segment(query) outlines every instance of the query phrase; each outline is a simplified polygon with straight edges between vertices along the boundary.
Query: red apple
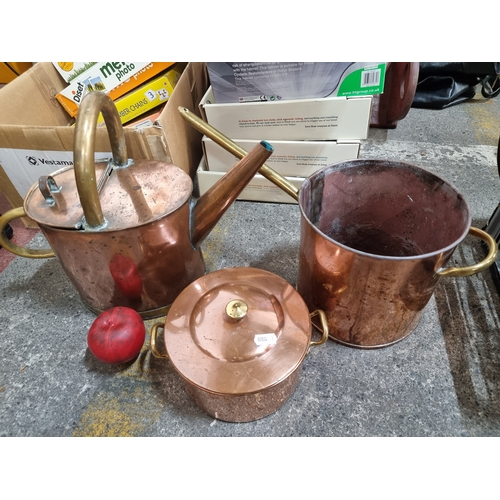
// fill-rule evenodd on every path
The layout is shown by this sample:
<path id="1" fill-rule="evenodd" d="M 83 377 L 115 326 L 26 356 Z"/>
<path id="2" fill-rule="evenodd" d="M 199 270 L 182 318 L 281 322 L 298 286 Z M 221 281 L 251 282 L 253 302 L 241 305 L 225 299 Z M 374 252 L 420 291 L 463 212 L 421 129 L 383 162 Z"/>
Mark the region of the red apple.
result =
<path id="1" fill-rule="evenodd" d="M 91 352 L 96 358 L 105 363 L 112 364 L 119 364 L 128 362 L 137 357 L 141 350 L 145 340 L 146 330 L 144 322 L 139 313 L 133 309 L 127 307 L 117 306 L 101 313 L 94 321 L 89 330 L 87 340 L 88 346 Z"/>

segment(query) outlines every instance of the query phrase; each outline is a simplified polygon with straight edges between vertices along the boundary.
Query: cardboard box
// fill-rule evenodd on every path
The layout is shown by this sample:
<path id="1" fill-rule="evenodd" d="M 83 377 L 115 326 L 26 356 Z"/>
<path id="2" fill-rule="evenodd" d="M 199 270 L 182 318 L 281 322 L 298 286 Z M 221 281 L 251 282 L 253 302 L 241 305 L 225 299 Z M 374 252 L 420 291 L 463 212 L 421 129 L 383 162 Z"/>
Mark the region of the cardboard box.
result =
<path id="1" fill-rule="evenodd" d="M 297 204 L 297 201 L 278 187 L 259 174 L 256 174 L 239 195 L 237 200 L 270 202 L 277 203 Z M 202 157 L 197 173 L 197 180 L 200 197 L 202 195 L 219 180 L 225 175 L 225 172 L 208 171 L 206 168 L 206 160 Z M 305 179 L 300 177 L 285 177 L 299 189 Z"/>
<path id="2" fill-rule="evenodd" d="M 211 87 L 200 102 L 200 113 L 209 124 L 231 139 L 276 140 L 355 140 L 366 139 L 368 135 L 370 120 L 372 97 L 337 97 L 318 99 L 306 99 L 271 102 L 228 103 L 216 104 Z"/>
<path id="3" fill-rule="evenodd" d="M 386 63 L 349 62 L 207 62 L 209 76 L 216 103 L 235 103 L 320 98 L 339 96 L 353 96 L 374 95 L 383 93 L 386 67 Z"/>
<path id="4" fill-rule="evenodd" d="M 32 62 L 0 62 L 0 87 L 12 81 L 16 78 L 21 74 L 26 71 L 32 66 Z"/>
<path id="5" fill-rule="evenodd" d="M 74 119 L 70 118 L 55 97 L 66 84 L 51 62 L 40 62 L 0 90 L 0 187 L 13 207 L 22 206 L 24 197 L 31 186 L 38 181 L 40 176 L 52 173 L 63 166 L 49 162 L 73 161 Z M 124 127 L 128 158 L 136 159 L 152 159 L 176 164 L 194 179 L 202 154 L 201 139 L 202 135 L 187 123 L 178 112 L 178 106 L 184 106 L 199 115 L 198 104 L 208 88 L 208 74 L 204 63 L 188 63 L 173 93 L 153 127 L 138 129 Z M 105 127 L 98 127 L 95 136 L 95 152 L 109 154 L 111 150 L 108 133 Z M 65 159 L 57 158 L 56 153 L 65 153 Z M 40 156 L 44 162 L 37 161 Z"/>
<path id="6" fill-rule="evenodd" d="M 176 66 L 128 93 L 114 102 L 119 114 L 122 125 L 157 107 L 167 102 L 173 91 L 182 73 L 184 66 L 178 66 Z M 105 123 L 102 115 L 98 118 L 98 123 Z"/>
<path id="7" fill-rule="evenodd" d="M 340 161 L 357 158 L 359 154 L 360 142 L 356 141 L 343 143 L 334 141 L 271 141 L 274 151 L 265 164 L 284 176 L 301 177 L 307 177 L 319 169 Z M 211 171 L 228 172 L 239 159 L 207 137 L 203 137 L 202 141 L 207 170 Z M 249 140 L 235 140 L 234 142 L 246 151 L 250 151 L 259 141 Z"/>

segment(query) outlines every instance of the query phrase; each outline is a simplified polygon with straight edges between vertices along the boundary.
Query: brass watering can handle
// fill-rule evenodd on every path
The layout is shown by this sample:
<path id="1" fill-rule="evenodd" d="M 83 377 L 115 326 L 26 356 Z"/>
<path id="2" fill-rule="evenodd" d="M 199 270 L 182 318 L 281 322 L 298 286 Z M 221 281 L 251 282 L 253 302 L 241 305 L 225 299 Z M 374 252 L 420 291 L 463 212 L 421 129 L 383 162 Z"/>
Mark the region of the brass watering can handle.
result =
<path id="1" fill-rule="evenodd" d="M 86 95 L 82 101 L 76 119 L 74 139 L 74 168 L 77 188 L 85 218 L 86 223 L 90 229 L 100 229 L 106 224 L 102 211 L 96 177 L 95 160 L 95 137 L 97 121 L 100 113 L 102 113 L 109 137 L 113 156 L 113 166 L 123 167 L 128 165 L 127 149 L 124 132 L 117 109 L 111 98 L 102 92 L 95 91 Z"/>
<path id="2" fill-rule="evenodd" d="M 462 277 L 477 274 L 489 268 L 495 261 L 498 250 L 498 246 L 494 238 L 488 233 L 472 226 L 469 230 L 470 235 L 478 237 L 487 243 L 489 250 L 488 254 L 484 260 L 474 265 L 463 267 L 452 267 L 443 269 L 437 272 L 437 275 L 451 277 Z"/>
<path id="3" fill-rule="evenodd" d="M 23 207 L 19 207 L 10 210 L 1 216 L 0 217 L 0 246 L 12 253 L 19 256 L 29 258 L 50 258 L 56 256 L 52 250 L 42 249 L 28 249 L 15 244 L 4 235 L 4 230 L 9 222 L 15 219 L 25 217 L 27 216 Z"/>

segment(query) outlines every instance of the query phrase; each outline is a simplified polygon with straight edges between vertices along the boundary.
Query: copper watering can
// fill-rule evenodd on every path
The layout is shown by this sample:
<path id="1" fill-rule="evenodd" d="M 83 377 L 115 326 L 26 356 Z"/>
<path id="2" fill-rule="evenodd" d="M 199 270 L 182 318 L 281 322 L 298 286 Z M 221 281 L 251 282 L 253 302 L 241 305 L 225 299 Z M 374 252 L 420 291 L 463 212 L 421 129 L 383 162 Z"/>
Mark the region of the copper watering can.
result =
<path id="1" fill-rule="evenodd" d="M 196 200 L 192 198 L 193 183 L 189 175 L 175 165 L 151 160 L 133 160 L 128 158 L 124 133 L 117 110 L 112 100 L 105 93 L 93 92 L 84 97 L 77 117 L 74 140 L 74 166 L 59 170 L 51 175 L 41 177 L 26 195 L 23 206 L 9 211 L 0 217 L 0 245 L 14 254 L 29 258 L 46 258 L 56 256 L 65 272 L 90 310 L 97 314 L 113 306 L 127 306 L 136 310 L 146 319 L 165 315 L 177 295 L 189 284 L 203 275 L 206 270 L 200 246 L 221 217 L 272 153 L 273 148 L 264 140 L 241 160 L 203 196 Z M 3 237 L 3 228 L 12 220 L 26 216 L 37 223 L 52 249 L 36 250 L 20 247 Z M 94 163 L 95 130 L 99 113 L 103 115 L 110 139 L 113 159 L 106 163 Z"/>
<path id="2" fill-rule="evenodd" d="M 448 182 L 423 168 L 400 161 L 354 159 L 324 167 L 306 178 L 299 190 L 266 164 L 259 172 L 297 201 L 301 212 L 301 226 L 297 290 L 306 302 L 310 311 L 323 310 L 326 314 L 330 338 L 347 346 L 369 349 L 389 346 L 404 339 L 415 329 L 440 278 L 469 276 L 482 272 L 494 263 L 498 249 L 495 239 L 485 231 L 472 227 L 469 207 L 463 196 Z M 454 251 L 468 234 L 481 239 L 488 245 L 488 253 L 481 262 L 465 267 L 445 267 Z M 193 126 L 240 159 L 246 152 L 220 132 L 185 109 L 180 114 Z"/>

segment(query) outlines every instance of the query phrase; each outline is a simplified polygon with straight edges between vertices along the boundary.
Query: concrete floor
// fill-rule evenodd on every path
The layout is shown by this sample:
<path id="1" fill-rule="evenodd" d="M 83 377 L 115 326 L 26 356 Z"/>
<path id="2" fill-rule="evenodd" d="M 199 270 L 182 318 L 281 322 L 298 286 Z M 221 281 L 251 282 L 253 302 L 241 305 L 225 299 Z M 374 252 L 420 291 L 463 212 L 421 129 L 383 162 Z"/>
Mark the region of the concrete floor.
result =
<path id="1" fill-rule="evenodd" d="M 227 423 L 208 416 L 188 397 L 182 381 L 168 361 L 151 357 L 148 337 L 138 360 L 124 368 L 108 367 L 96 361 L 87 349 L 86 334 L 95 316 L 86 309 L 56 260 L 14 259 L 0 275 L 0 355 L 0 436 L 8 436 L 338 436 L 500 436 L 500 299 L 489 272 L 466 278 L 442 278 L 416 330 L 402 342 L 379 350 L 357 350 L 330 341 L 312 351 L 305 359 L 299 385 L 290 399 L 274 415 L 248 423 Z M 483 227 L 500 200 L 500 181 L 496 167 L 496 147 L 500 133 L 500 99 L 488 101 L 479 98 L 442 111 L 413 109 L 393 130 L 371 129 L 369 139 L 363 142 L 360 157 L 401 159 L 429 169 L 453 183 L 468 199 L 475 227 Z M 230 208 L 202 246 L 209 271 L 227 267 L 248 266 L 269 270 L 296 285 L 300 214 L 297 205 L 237 202 Z M 468 237 L 452 257 L 454 266 L 481 260 L 484 252 L 476 240 Z M 46 244 L 40 233 L 32 241 L 34 247 Z"/>

